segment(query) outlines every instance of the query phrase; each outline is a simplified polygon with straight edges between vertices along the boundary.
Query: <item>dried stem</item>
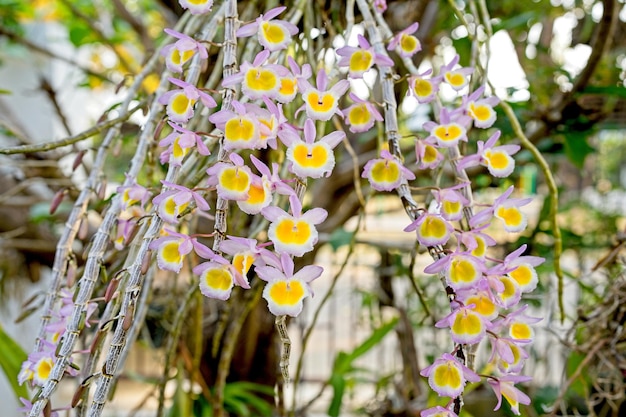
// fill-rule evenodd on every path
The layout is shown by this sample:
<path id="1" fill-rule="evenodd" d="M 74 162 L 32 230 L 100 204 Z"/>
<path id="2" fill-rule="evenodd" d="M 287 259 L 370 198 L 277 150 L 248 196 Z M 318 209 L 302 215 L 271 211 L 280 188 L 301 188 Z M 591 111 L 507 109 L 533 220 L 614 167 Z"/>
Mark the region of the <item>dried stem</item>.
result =
<path id="1" fill-rule="evenodd" d="M 127 120 L 137 111 L 145 107 L 146 102 L 144 101 L 116 118 L 102 122 L 90 128 L 79 134 L 55 141 L 47 141 L 42 143 L 6 148 L 0 148 L 0 154 L 8 155 L 17 154 L 22 154 L 38 152 L 43 152 L 74 144 L 92 137 Z"/>

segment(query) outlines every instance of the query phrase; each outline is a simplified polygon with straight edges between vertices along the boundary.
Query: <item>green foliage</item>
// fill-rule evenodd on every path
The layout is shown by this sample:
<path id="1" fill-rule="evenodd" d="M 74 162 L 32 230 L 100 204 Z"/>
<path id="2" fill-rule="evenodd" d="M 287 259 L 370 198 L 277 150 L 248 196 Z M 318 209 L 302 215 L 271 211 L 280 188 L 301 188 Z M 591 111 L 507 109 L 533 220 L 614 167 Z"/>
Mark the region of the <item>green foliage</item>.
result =
<path id="1" fill-rule="evenodd" d="M 395 318 L 394 319 L 374 330 L 371 335 L 350 353 L 343 352 L 339 352 L 335 359 L 330 380 L 330 385 L 332 386 L 334 394 L 328 410 L 329 417 L 339 417 L 343 398 L 348 381 L 348 377 L 358 369 L 354 367 L 354 362 L 382 341 L 382 340 L 390 331 L 394 329 L 399 319 Z"/>
<path id="2" fill-rule="evenodd" d="M 267 398 L 272 398 L 274 394 L 273 388 L 268 386 L 249 382 L 233 382 L 226 384 L 224 391 L 224 408 L 229 414 L 241 417 L 268 417 L 273 415 L 273 404 L 268 401 Z M 192 416 L 197 417 L 211 417 L 214 415 L 212 406 L 204 396 L 200 396 L 191 403 Z M 179 414 L 183 409 L 170 409 L 170 416 L 175 417 L 188 414 Z M 184 405 L 184 401 L 188 401 L 188 399 L 179 401 L 179 405 Z"/>
<path id="3" fill-rule="evenodd" d="M 332 232 L 330 238 L 328 242 L 335 251 L 342 246 L 349 245 L 355 233 L 348 231 L 342 227 L 339 227 Z"/>
<path id="4" fill-rule="evenodd" d="M 564 147 L 565 153 L 568 158 L 577 168 L 582 169 L 585 163 L 585 159 L 596 151 L 588 142 L 588 132 L 582 132 L 570 131 L 565 136 Z"/>
<path id="5" fill-rule="evenodd" d="M 17 398 L 21 397 L 25 398 L 29 397 L 26 387 L 18 384 L 18 376 L 23 361 L 27 360 L 27 355 L 22 349 L 0 326 L 0 367 L 11 386 L 16 397 Z"/>

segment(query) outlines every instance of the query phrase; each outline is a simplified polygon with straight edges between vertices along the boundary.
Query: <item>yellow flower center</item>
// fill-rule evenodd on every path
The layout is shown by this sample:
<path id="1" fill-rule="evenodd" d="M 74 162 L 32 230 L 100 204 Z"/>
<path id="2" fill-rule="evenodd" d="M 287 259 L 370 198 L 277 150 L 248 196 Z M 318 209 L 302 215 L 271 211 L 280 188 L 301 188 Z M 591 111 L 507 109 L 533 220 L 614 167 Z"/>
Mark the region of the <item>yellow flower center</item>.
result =
<path id="1" fill-rule="evenodd" d="M 459 369 L 455 366 L 448 364 L 446 365 L 441 365 L 436 367 L 434 371 L 434 383 L 439 387 L 451 387 L 457 389 L 462 386 L 462 380 L 461 375 Z"/>
<path id="2" fill-rule="evenodd" d="M 498 151 L 494 152 L 487 150 L 484 154 L 485 159 L 486 159 L 491 167 L 497 170 L 501 170 L 507 168 L 510 164 L 510 156 L 504 152 Z"/>
<path id="3" fill-rule="evenodd" d="M 298 281 L 280 281 L 273 283 L 269 292 L 269 297 L 277 304 L 291 306 L 298 304 L 303 298 L 305 294 L 305 290 L 302 284 Z"/>
<path id="4" fill-rule="evenodd" d="M 274 44 L 278 44 L 282 42 L 286 39 L 286 35 L 284 29 L 280 25 L 270 22 L 264 22 L 261 26 L 263 36 L 269 43 Z"/>
<path id="5" fill-rule="evenodd" d="M 231 273 L 225 268 L 214 268 L 207 270 L 204 274 L 204 280 L 207 286 L 214 289 L 222 291 L 226 291 L 231 287 L 233 280 Z"/>
<path id="6" fill-rule="evenodd" d="M 282 220 L 277 226 L 276 231 L 276 236 L 281 243 L 286 244 L 291 244 L 302 245 L 308 242 L 311 236 L 312 232 L 310 224 L 308 222 L 301 220 L 295 222 L 291 219 L 287 218 Z"/>
<path id="7" fill-rule="evenodd" d="M 414 89 L 415 94 L 419 97 L 426 97 L 430 96 L 433 92 L 433 87 L 431 82 L 427 80 L 419 78 L 417 79 L 416 79 L 413 87 Z"/>
<path id="8" fill-rule="evenodd" d="M 254 257 L 247 253 L 237 253 L 233 258 L 232 264 L 238 272 L 244 276 L 246 275 L 254 261 Z"/>
<path id="9" fill-rule="evenodd" d="M 510 327 L 509 333 L 512 338 L 517 339 L 532 339 L 532 330 L 528 324 L 520 322 L 514 322 Z"/>
<path id="10" fill-rule="evenodd" d="M 271 91 L 278 87 L 279 83 L 278 77 L 271 71 L 267 69 L 257 68 L 253 68 L 246 72 L 245 80 L 248 87 L 252 90 L 260 92 L 266 92 Z"/>
<path id="11" fill-rule="evenodd" d="M 533 277 L 532 271 L 530 267 L 526 265 L 520 265 L 514 271 L 509 272 L 509 276 L 516 280 L 519 285 L 522 286 L 528 285 L 532 281 Z"/>
<path id="12" fill-rule="evenodd" d="M 279 95 L 280 94 L 286 96 L 290 96 L 294 94 L 296 91 L 296 86 L 297 84 L 295 79 L 294 78 L 290 78 L 284 77 L 286 78 L 281 78 L 280 83 Z"/>
<path id="13" fill-rule="evenodd" d="M 444 220 L 434 216 L 427 216 L 425 220 L 421 223 L 420 228 L 420 235 L 425 238 L 442 238 L 447 235 L 447 231 L 446 224 Z"/>
<path id="14" fill-rule="evenodd" d="M 332 94 L 328 93 L 324 93 L 320 96 L 317 92 L 313 91 L 308 94 L 307 98 L 307 102 L 311 109 L 316 112 L 325 113 L 330 111 L 335 107 L 336 101 Z"/>
<path id="15" fill-rule="evenodd" d="M 459 139 L 463 133 L 463 131 L 458 125 L 454 124 L 448 125 L 441 125 L 434 129 L 434 135 L 440 140 L 444 142 L 453 141 Z"/>
<path id="16" fill-rule="evenodd" d="M 458 335 L 477 335 L 481 332 L 483 328 L 483 324 L 478 315 L 467 310 L 462 313 L 457 314 L 453 323 L 451 327 L 452 332 Z"/>
<path id="17" fill-rule="evenodd" d="M 166 263 L 172 263 L 176 264 L 181 262 L 182 258 L 179 251 L 180 242 L 175 241 L 171 241 L 166 243 L 161 246 L 161 256 Z"/>
<path id="18" fill-rule="evenodd" d="M 397 163 L 390 161 L 384 160 L 382 161 L 377 161 L 374 165 L 371 171 L 371 176 L 374 181 L 378 183 L 393 183 L 397 181 L 400 177 L 400 170 Z"/>
<path id="19" fill-rule="evenodd" d="M 489 106 L 483 105 L 476 105 L 475 103 L 471 103 L 469 107 L 470 116 L 477 120 L 481 121 L 485 121 L 489 119 L 492 115 L 492 110 Z"/>
<path id="20" fill-rule="evenodd" d="M 428 163 L 429 163 L 433 162 L 437 160 L 438 153 L 437 149 L 430 145 L 426 145 L 424 151 L 423 162 Z"/>
<path id="21" fill-rule="evenodd" d="M 43 381 L 47 380 L 49 376 L 53 366 L 53 362 L 51 358 L 42 358 L 37 364 L 36 371 L 36 375 L 38 380 Z"/>
<path id="22" fill-rule="evenodd" d="M 189 203 L 185 203 L 179 206 L 178 207 L 173 198 L 174 197 L 170 197 L 165 200 L 164 210 L 168 215 L 173 216 L 182 211 L 187 207 Z"/>
<path id="23" fill-rule="evenodd" d="M 362 72 L 366 71 L 372 66 L 373 60 L 372 53 L 368 51 L 356 51 L 351 55 L 349 65 L 350 71 L 357 72 Z"/>
<path id="24" fill-rule="evenodd" d="M 175 64 L 176 65 L 180 65 L 185 63 L 193 56 L 195 52 L 194 50 L 190 50 L 182 51 L 182 53 L 177 49 L 172 47 L 172 51 L 170 57 L 171 62 Z"/>
<path id="25" fill-rule="evenodd" d="M 500 297 L 504 300 L 506 300 L 514 296 L 515 296 L 517 287 L 516 286 L 513 280 L 505 276 L 501 276 L 500 280 L 504 286 L 504 290 L 500 295 Z"/>
<path id="26" fill-rule="evenodd" d="M 189 148 L 182 148 L 179 144 L 179 142 L 180 136 L 179 136 L 174 140 L 172 148 L 172 156 L 177 159 L 184 158 L 189 151 Z"/>
<path id="27" fill-rule="evenodd" d="M 411 52 L 415 50 L 418 46 L 418 42 L 417 38 L 412 35 L 403 34 L 401 37 L 400 42 L 400 47 L 403 51 L 407 52 Z"/>
<path id="28" fill-rule="evenodd" d="M 251 185 L 248 191 L 248 198 L 245 202 L 252 205 L 263 203 L 265 200 L 266 194 L 265 189 L 262 185 L 252 184 Z"/>
<path id="29" fill-rule="evenodd" d="M 479 278 L 479 271 L 475 268 L 474 264 L 466 259 L 455 259 L 451 262 L 450 271 L 450 280 L 455 283 L 469 283 L 473 282 Z"/>
<path id="30" fill-rule="evenodd" d="M 232 191 L 239 192 L 245 192 L 249 189 L 250 185 L 250 177 L 245 171 L 241 170 L 236 167 L 230 167 L 222 170 L 219 177 L 219 183 L 225 188 Z"/>
<path id="31" fill-rule="evenodd" d="M 442 204 L 443 211 L 449 215 L 453 215 L 460 212 L 462 210 L 462 206 L 460 202 L 456 201 L 443 200 L 443 206 Z"/>
<path id="32" fill-rule="evenodd" d="M 329 158 L 327 149 L 319 144 L 308 145 L 303 143 L 295 145 L 293 155 L 294 155 L 294 159 L 300 166 L 304 167 L 319 168 L 325 165 Z"/>
<path id="33" fill-rule="evenodd" d="M 348 114 L 348 119 L 351 125 L 355 125 L 357 126 L 361 125 L 365 125 L 370 122 L 371 118 L 371 114 L 366 105 L 363 103 L 353 107 Z"/>
<path id="34" fill-rule="evenodd" d="M 183 93 L 175 94 L 175 98 L 171 101 L 171 109 L 177 114 L 184 114 L 188 111 L 189 107 L 195 103 L 195 100 L 191 100 L 186 97 Z"/>
<path id="35" fill-rule="evenodd" d="M 446 73 L 445 77 L 449 84 L 450 84 L 455 87 L 459 87 L 463 86 L 466 82 L 466 77 L 459 73 L 452 73 L 448 72 L 450 73 Z"/>
<path id="36" fill-rule="evenodd" d="M 507 226 L 517 226 L 523 223 L 523 217 L 519 209 L 515 207 L 510 207 L 508 208 L 500 206 L 497 211 L 497 216 L 504 221 Z"/>
<path id="37" fill-rule="evenodd" d="M 485 255 L 487 247 L 483 238 L 477 236 L 475 239 L 476 239 L 477 247 L 471 252 L 473 256 L 481 257 Z"/>
<path id="38" fill-rule="evenodd" d="M 496 307 L 494 303 L 487 297 L 481 294 L 480 295 L 470 296 L 465 302 L 466 305 L 475 304 L 473 311 L 485 317 L 491 317 L 496 311 Z"/>
<path id="39" fill-rule="evenodd" d="M 129 194 L 130 190 L 128 188 L 124 190 L 122 197 L 124 202 L 129 206 L 137 202 L 137 200 L 131 198 Z"/>
<path id="40" fill-rule="evenodd" d="M 255 125 L 250 119 L 241 117 L 236 117 L 228 120 L 225 126 L 224 138 L 229 141 L 248 141 L 252 140 L 255 136 L 257 130 Z"/>

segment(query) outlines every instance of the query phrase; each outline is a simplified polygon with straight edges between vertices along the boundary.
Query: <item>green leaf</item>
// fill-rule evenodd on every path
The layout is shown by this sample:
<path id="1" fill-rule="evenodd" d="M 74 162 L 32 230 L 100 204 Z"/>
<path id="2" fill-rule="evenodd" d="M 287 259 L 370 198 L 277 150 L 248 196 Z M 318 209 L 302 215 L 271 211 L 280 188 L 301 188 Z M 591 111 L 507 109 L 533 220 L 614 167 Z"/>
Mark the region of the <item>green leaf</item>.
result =
<path id="1" fill-rule="evenodd" d="M 538 13 L 535 11 L 529 11 L 513 15 L 511 18 L 503 19 L 498 23 L 493 26 L 494 33 L 500 30 L 510 30 L 516 28 L 524 28 L 528 27 L 529 23 L 537 20 Z"/>
<path id="2" fill-rule="evenodd" d="M 399 318 L 395 318 L 389 322 L 374 330 L 371 335 L 350 353 L 342 352 L 338 353 L 334 363 L 331 377 L 329 383 L 333 389 L 333 397 L 329 406 L 328 413 L 330 417 L 339 417 L 343 395 L 345 391 L 348 374 L 355 370 L 352 363 L 358 358 L 366 353 L 379 343 L 397 324 Z"/>
<path id="3" fill-rule="evenodd" d="M 328 242 L 335 251 L 342 246 L 349 245 L 354 235 L 354 232 L 347 231 L 342 227 L 338 227 L 340 228 L 335 229 L 331 234 Z"/>
<path id="4" fill-rule="evenodd" d="M 12 388 L 17 399 L 20 397 L 25 398 L 30 398 L 26 387 L 18 384 L 18 375 L 21 369 L 22 363 L 27 359 L 27 355 L 23 350 L 0 326 L 0 365 Z"/>
<path id="5" fill-rule="evenodd" d="M 82 45 L 90 42 L 91 34 L 91 30 L 84 26 L 80 25 L 76 25 L 69 29 L 69 39 L 74 46 L 78 47 Z"/>
<path id="6" fill-rule="evenodd" d="M 584 165 L 584 162 L 587 156 L 596 150 L 587 143 L 587 134 L 583 132 L 579 133 L 569 132 L 565 135 L 565 153 L 570 161 L 578 168 L 582 169 Z"/>

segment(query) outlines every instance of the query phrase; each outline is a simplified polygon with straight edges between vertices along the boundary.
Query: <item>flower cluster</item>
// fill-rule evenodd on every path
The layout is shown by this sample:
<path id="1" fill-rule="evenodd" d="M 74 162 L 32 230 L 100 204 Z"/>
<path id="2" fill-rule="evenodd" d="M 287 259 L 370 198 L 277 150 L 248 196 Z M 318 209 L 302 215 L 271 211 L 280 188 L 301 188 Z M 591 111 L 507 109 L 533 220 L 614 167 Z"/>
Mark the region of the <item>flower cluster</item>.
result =
<path id="1" fill-rule="evenodd" d="M 519 374 L 529 354 L 526 349 L 533 337 L 531 325 L 539 320 L 524 314 L 528 306 L 520 304 L 523 294 L 534 290 L 537 284 L 537 274 L 534 268 L 543 262 L 543 257 L 523 256 L 525 245 L 500 260 L 494 258 L 488 251 L 497 242 L 485 232 L 495 218 L 507 232 L 522 232 L 528 223 L 522 209 L 531 199 L 510 198 L 515 191 L 512 186 L 486 206 L 474 205 L 469 197 L 471 183 L 462 182 L 434 190 L 434 210 L 422 211 L 404 230 L 415 233 L 420 245 L 435 248 L 448 245 L 453 248 L 443 252 L 424 272 L 430 274 L 440 274 L 444 279 L 450 299 L 451 312 L 436 323 L 436 327 L 448 329 L 455 347 L 452 352 L 444 354 L 420 373 L 426 377 L 431 388 L 442 397 L 456 398 L 462 395 L 467 382 L 479 382 L 481 377 L 468 368 L 463 347 L 487 343 L 492 347 L 487 369 L 494 369 L 492 374 L 484 376 L 498 398 L 496 409 L 500 407 L 502 396 L 508 401 L 514 413 L 519 414 L 519 404 L 528 404 L 530 399 L 514 385 L 530 379 Z M 459 173 L 469 167 L 483 165 L 494 178 L 505 178 L 514 171 L 515 162 L 512 156 L 521 148 L 517 145 L 496 145 L 502 133 L 494 130 L 486 141 L 476 141 L 476 153 L 461 157 L 448 158 L 450 148 L 457 148 L 460 142 L 468 142 L 470 128 L 490 129 L 497 118 L 494 106 L 499 103 L 495 96 L 485 96 L 485 86 L 460 96 L 456 107 L 441 107 L 437 119 L 423 124 L 426 137 L 415 142 L 417 169 L 435 169 L 448 159 Z M 457 92 L 466 91 L 473 68 L 458 67 L 458 54 L 433 77 L 433 69 L 409 77 L 409 94 L 421 104 L 437 99 L 440 85 L 444 82 Z M 380 158 L 371 160 L 365 165 L 362 176 L 368 179 L 374 190 L 391 191 L 415 177 L 412 171 L 402 165 L 399 158 L 384 150 Z M 457 416 L 450 407 L 452 400 L 447 407 L 436 407 L 423 411 L 422 416 L 440 415 Z M 389 48 L 403 55 L 400 44 L 405 32 L 393 38 Z M 462 219 L 469 228 L 462 229 Z"/>
<path id="2" fill-rule="evenodd" d="M 334 50 L 336 66 L 332 71 L 320 66 L 318 70 L 287 55 L 299 28 L 280 17 L 287 7 L 280 6 L 267 11 L 236 30 L 236 38 L 256 38 L 250 45 L 257 47 L 258 54 L 240 65 L 239 70 L 221 80 L 226 93 L 220 102 L 193 77 L 185 77 L 190 63 L 208 59 L 206 44 L 170 28 L 164 31 L 175 41 L 161 50 L 168 72 L 178 75 L 167 78 L 172 88 L 156 99 L 164 107 L 170 131 L 158 141 L 160 163 L 170 167 L 158 194 L 132 180 L 117 189 L 120 214 L 112 240 L 115 248 L 122 250 L 131 242 L 141 218 L 154 212 L 162 226 L 148 246 L 160 269 L 178 274 L 187 266 L 197 279 L 200 292 L 211 299 L 228 300 L 236 288 L 251 289 L 254 272 L 264 287 L 262 294 L 272 315 L 296 317 L 302 312 L 305 298 L 314 296 L 311 282 L 323 274 L 321 266 L 308 265 L 296 270 L 294 259 L 313 251 L 320 237 L 317 228 L 329 215 L 323 208 L 305 207 L 302 201 L 307 180 L 332 176 L 336 163 L 335 150 L 347 137 L 340 124 L 356 136 L 385 121 L 376 104 L 350 91 L 351 82 L 363 78 L 368 72 L 393 67 L 390 51 L 407 60 L 421 50 L 417 22 L 389 38 L 385 49 L 371 36 L 357 35 L 355 45 L 346 45 Z M 434 325 L 448 330 L 455 346 L 420 372 L 440 397 L 460 398 L 467 383 L 485 380 L 494 389 L 500 407 L 503 396 L 516 414 L 530 400 L 515 384 L 529 380 L 520 374 L 534 334 L 531 325 L 539 320 L 527 314 L 527 306 L 522 304 L 522 295 L 534 290 L 538 281 L 536 268 L 544 258 L 525 255 L 526 245 L 498 259 L 491 252 L 496 242 L 487 232 L 496 220 L 507 233 L 523 232 L 528 222 L 522 209 L 531 199 L 516 197 L 512 186 L 487 205 L 473 204 L 469 179 L 432 190 L 432 210 L 412 210 L 416 216 L 404 231 L 415 233 L 416 241 L 440 254 L 424 271 L 443 277 L 452 310 Z M 468 92 L 473 69 L 459 66 L 459 55 L 437 70 L 431 69 L 408 76 L 408 94 L 421 104 L 440 102 L 440 86 L 447 85 L 458 94 L 454 107 L 440 106 L 434 121 L 423 123 L 424 138 L 415 140 L 416 165 L 406 166 L 397 146 L 381 149 L 376 157 L 365 163 L 361 175 L 375 191 L 396 191 L 416 179 L 416 170 L 438 169 L 448 161 L 460 175 L 467 168 L 481 166 L 495 178 L 506 178 L 514 172 L 517 144 L 498 144 L 502 134 L 494 129 L 498 99 L 488 95 L 484 86 Z M 47 328 L 51 338 L 23 364 L 19 382 L 39 387 L 49 378 L 56 356 L 54 351 L 73 309 L 72 297 L 65 293 L 60 309 Z M 208 235 L 193 234 L 194 216 L 218 219 L 226 207 L 235 208 L 249 216 L 256 216 L 267 228 L 256 235 L 240 236 L 218 232 Z M 210 163 L 199 171 L 206 177 L 188 187 L 169 177 L 169 172 L 177 172 L 193 156 Z M 478 375 L 464 359 L 464 347 L 490 344 L 489 375 Z M 211 12 L 213 0 L 178 0 L 193 15 Z M 421 416 L 457 416 L 449 402 L 445 407 L 437 406 L 423 411 Z M 216 135 L 194 130 L 199 119 L 215 128 Z M 460 158 L 455 151 L 462 142 L 477 150 Z M 483 129 L 486 140 L 470 141 L 471 129 Z M 374 1 L 377 13 L 385 12 L 386 0 Z M 88 303 L 84 326 L 96 308 Z M 204 241 L 211 237 L 215 240 L 212 249 Z M 217 200 L 214 214 L 209 202 Z"/>
<path id="3" fill-rule="evenodd" d="M 279 18 L 285 7 L 277 7 L 266 12 L 250 23 L 245 24 L 236 31 L 236 37 L 244 38 L 256 35 L 261 49 L 251 62 L 243 62 L 237 72 L 223 79 L 222 87 L 238 87 L 242 98 L 230 100 L 216 111 L 211 110 L 218 105 L 207 91 L 182 79 L 172 78 L 168 79 L 176 88 L 158 98 L 165 107 L 172 132 L 159 142 L 161 163 L 180 166 L 193 151 L 205 156 L 211 154 L 205 143 L 205 135 L 189 129 L 190 121 L 207 113 L 196 108 L 201 102 L 209 111 L 208 121 L 221 132 L 222 157 L 206 169 L 207 179 L 202 188 L 193 189 L 163 180 L 163 190 L 151 200 L 164 225 L 161 236 L 153 241 L 150 247 L 156 255 L 159 268 L 179 273 L 187 260 L 191 261 L 193 273 L 199 278 L 200 290 L 205 296 L 222 300 L 229 299 L 235 286 L 250 289 L 249 272 L 252 266 L 259 278 L 266 282 L 263 295 L 272 314 L 296 316 L 302 311 L 304 299 L 314 293 L 308 284 L 322 274 L 322 267 L 308 265 L 295 272 L 293 257 L 300 257 L 313 249 L 318 240 L 317 225 L 325 220 L 327 212 L 319 207 L 305 210 L 293 184 L 304 184 L 307 178 L 318 178 L 331 175 L 335 165 L 334 149 L 346 136 L 341 129 L 319 136 L 314 121 L 327 121 L 335 115 L 347 117 L 356 131 L 366 130 L 382 118 L 372 105 L 353 96 L 354 106 L 342 111 L 338 105 L 349 87 L 347 79 L 332 84 L 324 68 L 317 71 L 315 84 L 310 81 L 313 71 L 308 64 L 300 65 L 290 57 L 281 62 L 275 53 L 287 48 L 298 31 L 296 26 Z M 235 203 L 245 214 L 262 216 L 268 221 L 267 242 L 259 242 L 253 237 L 228 236 L 210 249 L 201 242 L 201 236 L 185 233 L 189 216 L 201 214 L 210 216 L 208 198 L 212 191 L 220 201 Z M 172 71 L 184 73 L 184 65 L 194 54 L 204 59 L 206 50 L 191 38 L 168 29 L 166 33 L 178 39 L 164 54 Z M 302 126 L 285 118 L 282 107 L 297 101 L 303 103 L 295 114 L 305 111 L 307 116 Z M 282 178 L 278 162 L 262 161 L 261 155 L 267 156 L 266 149 L 273 149 L 283 153 L 287 171 L 291 178 Z M 372 63 L 392 63 L 373 53 L 364 38 L 359 42 L 366 46 Z"/>
<path id="4" fill-rule="evenodd" d="M 226 301 L 235 287 L 250 288 L 250 268 L 265 282 L 263 296 L 272 314 L 297 316 L 303 308 L 303 299 L 313 294 L 309 283 L 321 275 L 321 267 L 307 266 L 295 272 L 293 259 L 312 251 L 318 240 L 317 227 L 328 215 L 321 207 L 303 210 L 301 190 L 291 186 L 331 175 L 335 166 L 335 148 L 346 138 L 340 129 L 319 136 L 316 126 L 338 116 L 352 133 L 366 132 L 384 120 L 376 105 L 350 92 L 351 104 L 342 108 L 341 101 L 350 88 L 349 79 L 358 79 L 374 68 L 388 68 L 394 65 L 387 52 L 372 45 L 366 36 L 357 35 L 356 45 L 346 45 L 336 50 L 338 72 L 348 79 L 339 79 L 321 67 L 312 82 L 313 68 L 282 55 L 299 31 L 296 26 L 279 18 L 286 8 L 277 6 L 236 30 L 239 38 L 256 36 L 260 50 L 251 61 L 244 61 L 237 72 L 223 79 L 221 86 L 241 91 L 241 96 L 209 115 L 208 120 L 222 133 L 220 143 L 227 156 L 208 167 L 204 191 L 215 192 L 218 199 L 235 203 L 244 214 L 262 216 L 268 221 L 267 241 L 259 242 L 253 237 L 228 236 L 211 250 L 181 230 L 187 215 L 209 211 L 206 195 L 180 185 L 164 182 L 165 189 L 152 200 L 162 220 L 168 224 L 161 237 L 152 243 L 160 268 L 178 272 L 190 253 L 201 259 L 192 269 L 199 278 L 202 295 Z M 496 218 L 507 232 L 522 232 L 528 223 L 521 208 L 530 200 L 515 198 L 512 186 L 489 205 L 475 206 L 469 193 L 472 184 L 466 181 L 433 190 L 434 210 L 422 210 L 404 230 L 415 233 L 418 243 L 428 247 L 452 246 L 424 271 L 443 276 L 449 293 L 451 312 L 436 323 L 436 327 L 449 329 L 455 348 L 421 371 L 438 395 L 459 398 L 467 383 L 482 380 L 462 359 L 464 346 L 490 343 L 493 374 L 484 376 L 500 400 L 503 395 L 515 411 L 529 400 L 514 384 L 527 380 L 520 374 L 532 336 L 531 324 L 537 320 L 525 314 L 526 306 L 520 306 L 522 295 L 533 290 L 537 283 L 535 268 L 543 259 L 524 255 L 525 245 L 498 261 L 490 252 L 497 242 L 486 232 Z M 514 170 L 518 145 L 498 144 L 501 133 L 492 129 L 496 116 L 497 97 L 487 95 L 484 86 L 468 92 L 472 68 L 459 66 L 460 56 L 456 56 L 436 72 L 432 69 L 408 76 L 408 94 L 423 104 L 439 99 L 439 88 L 445 84 L 460 94 L 455 107 L 440 106 L 435 120 L 424 123 L 425 138 L 415 141 L 416 167 L 405 167 L 402 157 L 384 149 L 364 166 L 362 175 L 376 191 L 392 191 L 415 179 L 415 169 L 437 169 L 445 162 L 451 162 L 457 171 L 481 165 L 495 178 L 507 178 Z M 201 135 L 183 126 L 193 118 L 198 101 L 211 110 L 218 104 L 202 89 L 172 77 L 171 83 L 177 87 L 159 98 L 166 108 L 173 132 L 162 141 L 161 162 L 178 165 L 194 150 L 203 155 L 210 155 Z M 422 48 L 415 34 L 419 26 L 416 22 L 389 39 L 386 49 L 406 60 Z M 199 43 L 167 31 L 178 39 L 170 54 L 183 66 L 187 56 L 204 53 Z M 472 128 L 486 131 L 489 139 L 476 142 L 474 154 L 450 158 L 461 142 L 469 142 Z M 260 159 L 268 148 L 283 154 L 287 169 L 281 174 L 278 163 Z M 455 415 L 449 406 L 426 410 L 422 415 Z M 283 106 L 298 106 L 293 120 L 285 116 Z M 296 121 L 301 112 L 307 115 L 301 125 Z M 291 178 L 282 177 L 287 171 Z"/>

